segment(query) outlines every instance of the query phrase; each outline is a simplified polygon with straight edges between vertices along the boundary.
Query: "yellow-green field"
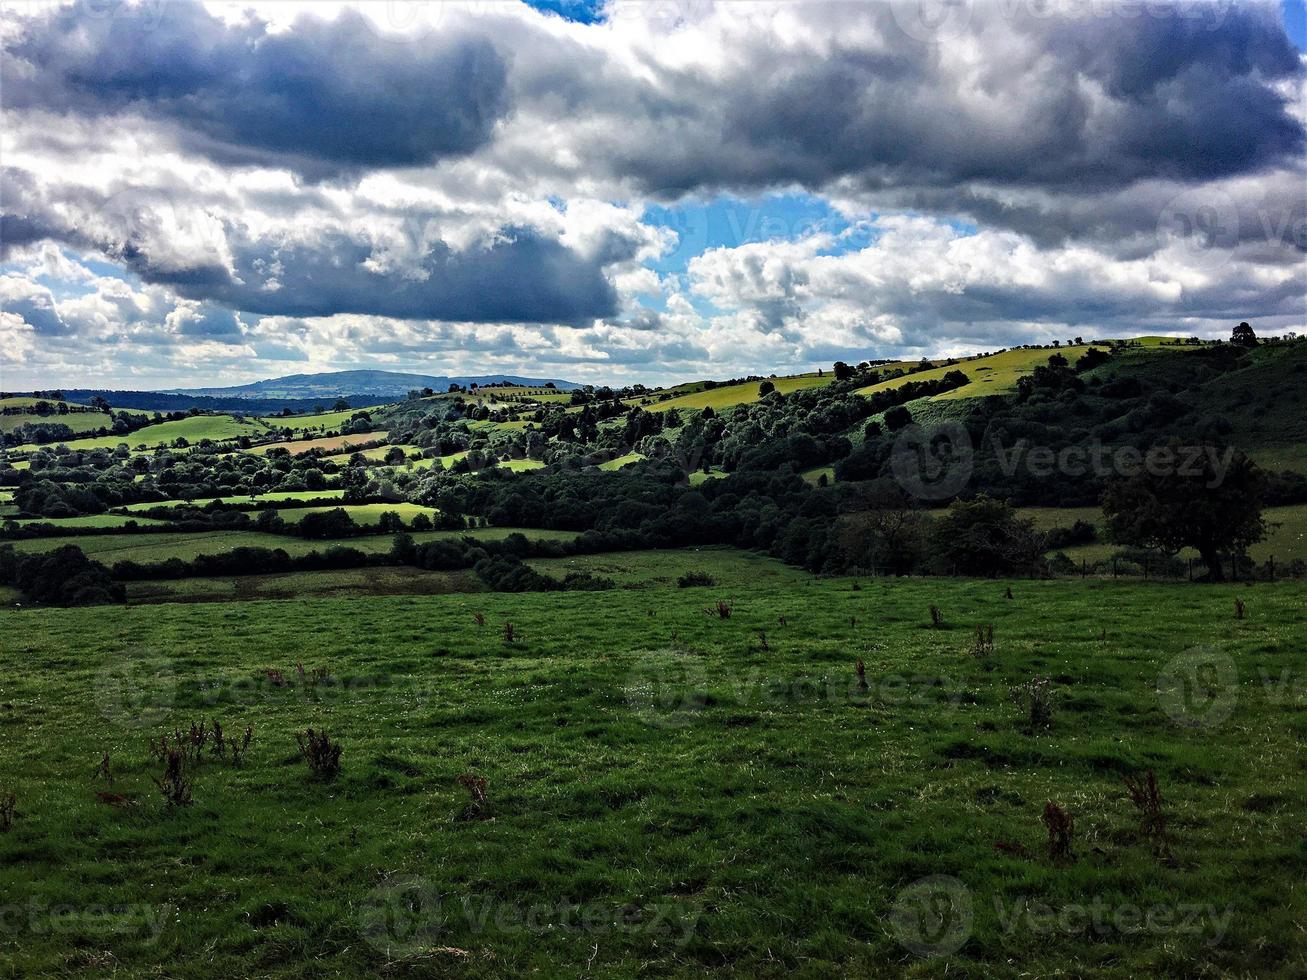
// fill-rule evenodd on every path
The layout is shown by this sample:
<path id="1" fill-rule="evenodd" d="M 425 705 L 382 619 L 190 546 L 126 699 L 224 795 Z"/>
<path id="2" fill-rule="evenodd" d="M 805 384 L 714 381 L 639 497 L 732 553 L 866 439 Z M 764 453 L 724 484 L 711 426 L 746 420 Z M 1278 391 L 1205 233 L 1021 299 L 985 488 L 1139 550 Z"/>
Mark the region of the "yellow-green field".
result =
<path id="1" fill-rule="evenodd" d="M 260 424 L 246 420 L 240 421 L 230 415 L 202 415 L 154 424 L 128 434 L 72 440 L 63 444 L 73 450 L 112 449 L 124 444 L 132 448 L 146 448 L 167 447 L 180 437 L 193 446 L 206 438 L 215 442 L 235 439 L 241 436 L 257 437 L 266 435 L 266 429 Z M 42 447 L 26 445 L 17 449 L 25 453 Z"/>
<path id="2" fill-rule="evenodd" d="M 9 408 L 30 408 L 43 401 L 49 404 L 55 404 L 61 399 L 38 398 L 27 396 L 13 396 L 0 399 L 0 409 Z M 70 407 L 90 407 L 76 402 L 61 400 Z"/>
<path id="3" fill-rule="evenodd" d="M 268 426 L 276 428 L 289 428 L 296 432 L 315 430 L 323 431 L 335 429 L 349 421 L 352 416 L 358 413 L 361 409 L 350 409 L 343 411 L 339 411 L 297 416 L 276 416 L 260 418 L 259 421 Z"/>
<path id="4" fill-rule="evenodd" d="M 665 411 L 672 408 L 683 409 L 700 409 L 711 407 L 716 410 L 753 402 L 759 399 L 760 380 L 721 386 L 708 390 L 702 390 L 702 382 L 684 387 L 697 389 L 664 401 L 644 398 L 627 400 L 627 405 L 640 405 L 650 411 Z M 780 393 L 787 394 L 804 389 L 822 386 L 834 382 L 834 375 L 827 371 L 823 377 L 815 373 L 769 379 Z"/>
<path id="5" fill-rule="evenodd" d="M 76 528 L 119 528 L 131 523 L 143 525 L 166 523 L 155 519 L 133 515 L 107 514 L 103 514 L 58 518 L 41 517 L 21 519 L 14 522 L 20 526 L 32 524 L 49 524 L 57 527 Z"/>
<path id="6" fill-rule="evenodd" d="M 351 434 L 340 436 L 271 443 L 251 448 L 250 452 L 261 455 L 275 449 L 286 449 L 292 455 L 296 455 L 314 450 L 341 450 L 352 446 L 379 441 L 384 441 L 388 434 L 385 430 L 373 432 Z"/>
<path id="7" fill-rule="evenodd" d="M 338 489 L 271 492 L 259 495 L 231 495 L 220 497 L 209 497 L 190 500 L 174 500 L 129 504 L 119 509 L 128 512 L 136 512 L 164 506 L 176 506 L 184 504 L 201 507 L 218 500 L 230 505 L 237 506 L 271 502 L 312 504 L 323 501 L 339 500 L 343 495 L 345 490 Z"/>
<path id="8" fill-rule="evenodd" d="M 381 516 L 386 513 L 398 514 L 406 523 L 420 514 L 435 518 L 439 513 L 437 509 L 406 502 L 382 503 L 360 504 L 345 505 L 339 509 L 344 509 L 355 522 L 361 525 L 373 525 L 378 523 Z M 306 515 L 327 512 L 338 508 L 330 505 L 325 506 L 295 507 L 277 510 L 278 515 L 287 523 L 297 523 Z"/>
<path id="9" fill-rule="evenodd" d="M 372 462 L 381 462 L 395 445 L 385 445 L 357 451 L 359 455 Z M 340 465 L 346 465 L 355 453 L 348 451 L 343 453 L 335 454 L 324 458 Z M 397 447 L 404 451 L 406 457 L 414 453 L 420 453 L 422 448 L 414 446 L 401 444 Z M 370 440 L 373 434 L 368 434 Z"/>
<path id="10" fill-rule="evenodd" d="M 100 428 L 113 425 L 112 420 L 108 413 L 89 411 L 85 412 L 72 412 L 62 415 L 55 414 L 39 415 L 29 413 L 0 415 L 0 432 L 12 432 L 26 424 L 59 424 L 68 426 L 74 433 L 94 432 Z M 8 405 L 13 399 L 0 401 L 0 405 Z"/>
<path id="11" fill-rule="evenodd" d="M 607 471 L 615 471 L 633 463 L 638 462 L 646 458 L 643 454 L 636 452 L 631 452 L 597 465 L 599 469 Z"/>
<path id="12" fill-rule="evenodd" d="M 909 382 L 941 380 L 948 372 L 961 371 L 971 380 L 969 385 L 934 396 L 932 400 L 950 400 L 981 397 L 1015 392 L 1018 379 L 1031 373 L 1037 366 L 1046 365 L 1050 356 L 1060 352 L 1072 364 L 1092 346 L 1108 350 L 1106 342 L 1056 348 L 1016 349 L 960 362 L 952 365 L 941 364 L 937 367 L 884 381 L 857 390 L 858 394 L 866 395 L 897 388 Z M 1162 351 L 1168 350 L 1159 343 L 1164 338 L 1137 338 L 1144 349 Z"/>
<path id="13" fill-rule="evenodd" d="M 1249 556 L 1260 563 L 1273 557 L 1281 565 L 1297 558 L 1307 559 L 1307 504 L 1266 508 L 1263 515 L 1269 526 L 1266 538 L 1249 549 Z M 1078 519 L 1096 525 L 1101 539 L 1104 533 L 1105 523 L 1101 509 L 1094 507 L 1076 508 L 1019 508 L 1020 516 L 1032 519 L 1037 530 L 1043 531 L 1055 527 L 1071 527 Z M 1075 546 L 1064 549 L 1067 555 L 1077 560 L 1098 561 L 1108 559 L 1121 549 L 1120 545 L 1100 541 L 1093 544 Z M 1197 552 L 1186 550 L 1179 555 L 1183 558 L 1197 558 Z"/>

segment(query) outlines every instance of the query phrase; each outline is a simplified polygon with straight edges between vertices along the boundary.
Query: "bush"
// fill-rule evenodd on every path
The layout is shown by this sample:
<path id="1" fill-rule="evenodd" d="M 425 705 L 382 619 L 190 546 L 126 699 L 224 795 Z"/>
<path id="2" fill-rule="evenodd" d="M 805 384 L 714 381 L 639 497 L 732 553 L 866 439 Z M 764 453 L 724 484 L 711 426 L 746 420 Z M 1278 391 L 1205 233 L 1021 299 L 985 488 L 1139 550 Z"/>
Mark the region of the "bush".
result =
<path id="1" fill-rule="evenodd" d="M 0 549 L 0 582 L 15 586 L 31 601 L 56 605 L 90 605 L 125 601 L 125 588 L 111 578 L 108 569 L 101 563 L 88 559 L 81 549 L 73 545 L 65 545 L 50 552 L 30 555 L 16 555 L 10 545 Z"/>
<path id="2" fill-rule="evenodd" d="M 715 585 L 715 581 L 713 577 L 705 573 L 692 571 L 684 574 L 677 578 L 678 588 L 703 587 L 710 587 Z"/>
<path id="3" fill-rule="evenodd" d="M 305 732 L 296 734 L 296 739 L 301 755 L 308 764 L 314 776 L 326 780 L 334 779 L 339 773 L 341 768 L 340 760 L 342 753 L 342 745 L 337 742 L 332 742 L 326 731 L 316 732 L 311 728 Z"/>

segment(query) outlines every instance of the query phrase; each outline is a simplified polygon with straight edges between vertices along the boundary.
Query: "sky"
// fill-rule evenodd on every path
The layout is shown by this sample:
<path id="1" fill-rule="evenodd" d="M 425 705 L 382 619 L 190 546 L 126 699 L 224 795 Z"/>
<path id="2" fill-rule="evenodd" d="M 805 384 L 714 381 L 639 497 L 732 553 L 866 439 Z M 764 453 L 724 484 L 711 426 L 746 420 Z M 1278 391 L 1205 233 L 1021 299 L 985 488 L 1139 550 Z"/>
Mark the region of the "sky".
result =
<path id="1" fill-rule="evenodd" d="M 899 0 L 767 3 L 760 0 L 377 0 L 356 4 L 81 0 L 0 5 L 0 388 L 211 386 L 316 371 L 374 368 L 447 375 L 509 373 L 615 385 L 791 373 L 845 361 L 959 354 L 1062 339 L 1156 334 L 1219 337 L 1246 319 L 1261 333 L 1307 332 L 1307 22 L 1301 0 Z"/>

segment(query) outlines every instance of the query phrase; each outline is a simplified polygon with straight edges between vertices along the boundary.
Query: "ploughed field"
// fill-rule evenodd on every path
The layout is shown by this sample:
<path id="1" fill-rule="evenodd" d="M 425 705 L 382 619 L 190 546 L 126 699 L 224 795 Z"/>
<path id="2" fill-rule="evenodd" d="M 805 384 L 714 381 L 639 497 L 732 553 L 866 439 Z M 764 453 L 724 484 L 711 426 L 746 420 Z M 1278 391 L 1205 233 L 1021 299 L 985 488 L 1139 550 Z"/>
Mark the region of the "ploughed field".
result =
<path id="1" fill-rule="evenodd" d="M 578 561 L 620 587 L 599 593 L 394 595 L 0 611 L 0 795 L 15 794 L 12 829 L 0 835 L 0 960 L 6 973 L 273 976 L 505 976 L 796 975 L 1302 975 L 1307 969 L 1307 755 L 1307 586 L 1203 587 L 1126 582 L 815 579 L 761 558 L 718 551 L 593 556 Z M 165 806 L 148 741 L 216 718 L 229 741 L 253 727 L 240 765 L 204 746 L 184 767 L 192 802 Z M 314 778 L 294 736 L 311 727 L 342 746 L 338 777 Z M 1051 800 L 1075 820 L 1067 856 L 1051 857 L 1043 813 Z M 1137 810 L 1123 781 L 1154 770 L 1161 811 Z M 697 569 L 715 585 L 679 589 L 675 577 Z M 976 642 L 975 626 L 993 626 L 992 649 Z"/>

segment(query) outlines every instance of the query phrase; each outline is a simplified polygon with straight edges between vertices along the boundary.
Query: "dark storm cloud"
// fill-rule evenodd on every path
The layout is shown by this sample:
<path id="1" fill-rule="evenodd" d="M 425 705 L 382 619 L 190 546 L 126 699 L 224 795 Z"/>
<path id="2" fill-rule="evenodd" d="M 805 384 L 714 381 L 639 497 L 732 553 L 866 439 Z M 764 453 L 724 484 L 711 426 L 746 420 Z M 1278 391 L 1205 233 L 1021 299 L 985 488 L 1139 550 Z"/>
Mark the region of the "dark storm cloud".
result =
<path id="1" fill-rule="evenodd" d="M 6 213 L 0 216 L 0 230 L 8 249 L 47 238 L 80 248 L 93 248 L 122 263 L 145 283 L 166 286 L 181 296 L 259 314 L 307 317 L 354 313 L 423 320 L 580 324 L 617 314 L 619 300 L 600 259 L 583 257 L 556 240 L 528 228 L 504 227 L 488 243 L 457 250 L 438 240 L 400 265 L 379 266 L 377 246 L 337 229 L 323 229 L 308 241 L 249 237 L 236 221 L 224 221 L 222 238 L 196 254 L 172 249 L 168 235 L 191 223 L 191 215 L 166 196 L 133 191 L 125 209 L 116 197 L 109 204 L 86 190 L 41 188 L 29 173 L 11 168 L 0 169 L 0 188 L 6 195 Z M 219 257 L 228 249 L 231 267 Z"/>
<path id="2" fill-rule="evenodd" d="M 552 240 L 525 229 L 505 229 L 492 245 L 456 251 L 439 242 L 415 266 L 393 274 L 375 274 L 364 265 L 372 256 L 372 247 L 337 234 L 318 235 L 313 243 L 280 246 L 251 242 L 235 248 L 233 274 L 216 281 L 207 269 L 165 277 L 180 294 L 218 300 L 232 307 L 257 313 L 307 317 L 346 313 L 374 314 L 398 318 L 480 322 L 577 323 L 616 312 L 617 296 L 599 267 Z"/>
<path id="3" fill-rule="evenodd" d="M 360 15 L 348 12 L 331 23 L 303 17 L 290 32 L 272 34 L 258 20 L 230 27 L 191 2 L 114 7 L 112 15 L 91 16 L 77 4 L 27 22 L 19 39 L 6 51 L 6 105 L 11 108 L 37 108 L 92 117 L 130 113 L 175 125 L 185 144 L 223 163 L 284 166 L 314 177 L 370 168 L 416 165 L 473 151 L 488 142 L 496 122 L 506 113 L 506 65 L 487 40 L 458 32 L 442 34 L 421 45 L 390 44 L 368 28 Z"/>
<path id="4" fill-rule="evenodd" d="M 621 170 L 648 190 L 671 196 L 705 189 L 758 188 L 795 183 L 817 189 L 843 178 L 865 193 L 907 187 L 957 187 L 973 182 L 1074 192 L 1118 188 L 1140 180 L 1204 181 L 1257 171 L 1300 159 L 1305 147 L 1303 128 L 1270 83 L 1303 77 L 1302 63 L 1269 5 L 1223 7 L 1216 23 L 1186 7 L 1149 6 L 1146 15 L 1056 18 L 1007 16 L 1001 4 L 975 6 L 973 36 L 987 55 L 980 65 L 967 65 L 951 50 L 898 40 L 889 53 L 853 43 L 836 43 L 823 52 L 767 49 L 765 38 L 751 38 L 752 50 L 731 60 L 740 69 L 710 81 L 667 71 L 658 90 L 670 93 L 656 113 L 646 108 L 628 140 L 612 151 Z M 895 38 L 893 12 L 888 4 L 801 8 L 809 18 L 860 18 Z M 686 138 L 667 141 L 667 120 L 675 118 Z"/>

